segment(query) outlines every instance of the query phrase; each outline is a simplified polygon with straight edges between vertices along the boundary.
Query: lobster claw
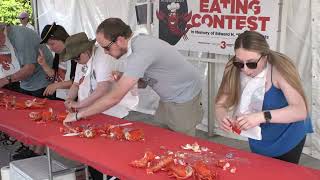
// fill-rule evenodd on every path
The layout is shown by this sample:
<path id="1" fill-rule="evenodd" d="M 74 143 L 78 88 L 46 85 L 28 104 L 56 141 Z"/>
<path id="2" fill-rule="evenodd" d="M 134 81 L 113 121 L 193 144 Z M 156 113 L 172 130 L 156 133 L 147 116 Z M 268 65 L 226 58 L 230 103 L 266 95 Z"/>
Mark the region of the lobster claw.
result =
<path id="1" fill-rule="evenodd" d="M 134 167 L 140 168 L 144 168 L 148 167 L 151 161 L 155 159 L 156 156 L 150 151 L 146 151 L 143 158 L 140 158 L 142 159 L 132 161 L 129 165 L 133 166 Z"/>
<path id="2" fill-rule="evenodd" d="M 179 164 L 171 163 L 168 169 L 169 170 L 168 175 L 169 173 L 169 177 L 175 177 L 177 179 L 186 179 L 192 176 L 193 172 L 193 168 L 191 166 L 187 165 L 183 165 Z"/>

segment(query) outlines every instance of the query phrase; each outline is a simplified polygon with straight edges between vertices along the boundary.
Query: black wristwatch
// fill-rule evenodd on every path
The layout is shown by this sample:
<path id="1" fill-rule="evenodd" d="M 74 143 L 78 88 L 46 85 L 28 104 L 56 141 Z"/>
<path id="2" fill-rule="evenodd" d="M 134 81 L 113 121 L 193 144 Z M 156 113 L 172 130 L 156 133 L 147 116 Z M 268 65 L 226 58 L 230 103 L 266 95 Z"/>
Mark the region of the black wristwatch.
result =
<path id="1" fill-rule="evenodd" d="M 6 80 L 7 79 L 9 83 L 7 84 L 11 84 L 12 83 L 12 79 L 11 75 L 7 75 L 9 76 L 6 76 Z"/>
<path id="2" fill-rule="evenodd" d="M 272 118 L 270 111 L 264 111 L 263 114 L 264 112 L 264 116 L 266 123 L 270 123 Z"/>

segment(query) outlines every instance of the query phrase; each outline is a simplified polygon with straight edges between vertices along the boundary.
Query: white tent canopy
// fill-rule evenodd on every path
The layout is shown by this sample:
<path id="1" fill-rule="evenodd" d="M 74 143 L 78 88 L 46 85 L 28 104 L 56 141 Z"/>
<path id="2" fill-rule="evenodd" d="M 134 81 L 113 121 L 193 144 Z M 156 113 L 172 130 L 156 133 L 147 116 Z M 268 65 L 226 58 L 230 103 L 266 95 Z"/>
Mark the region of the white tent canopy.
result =
<path id="1" fill-rule="evenodd" d="M 317 0 L 308 1 L 292 0 L 290 1 L 283 1 L 282 25 L 280 43 L 280 51 L 286 54 L 293 59 L 300 73 L 305 91 L 309 100 L 310 114 L 312 118 L 315 131 L 308 139 L 306 145 L 305 152 L 319 159 L 320 159 L 320 87 L 320 65 L 319 61 L 320 21 L 320 6 Z M 138 0 L 117 1 L 109 0 L 49 0 L 34 0 L 33 3 L 38 15 L 36 19 L 39 24 L 40 32 L 46 24 L 51 24 L 55 22 L 65 27 L 70 34 L 85 31 L 89 37 L 94 38 L 96 28 L 100 22 L 109 17 L 119 17 L 131 25 L 134 30 L 137 26 L 136 19 L 135 6 Z M 152 90 L 145 90 L 140 92 L 141 95 L 148 98 L 143 98 L 139 105 L 138 110 L 147 113 L 153 113 L 157 105 L 158 98 Z M 212 65 L 214 76 L 209 77 L 215 77 L 213 86 L 215 92 L 221 81 L 224 65 L 220 63 Z M 192 61 L 198 67 L 202 73 L 204 81 L 208 78 L 207 70 L 208 66 L 206 62 L 200 61 Z M 208 111 L 207 104 L 215 99 L 208 99 L 207 92 L 207 84 L 203 84 L 203 102 L 206 111 Z M 236 137 L 227 133 L 220 131 L 215 124 L 214 132 L 223 136 Z M 229 57 L 215 54 L 215 58 L 222 62 L 226 62 Z M 203 119 L 201 127 L 207 130 L 208 121 L 207 116 Z M 198 52 L 199 56 L 204 53 Z"/>

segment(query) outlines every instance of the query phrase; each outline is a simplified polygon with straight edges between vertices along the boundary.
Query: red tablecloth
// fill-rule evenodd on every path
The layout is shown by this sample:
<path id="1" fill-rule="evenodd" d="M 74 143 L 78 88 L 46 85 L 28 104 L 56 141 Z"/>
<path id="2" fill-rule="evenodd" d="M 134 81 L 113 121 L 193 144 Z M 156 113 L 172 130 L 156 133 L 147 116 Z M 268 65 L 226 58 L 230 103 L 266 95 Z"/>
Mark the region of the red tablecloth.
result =
<path id="1" fill-rule="evenodd" d="M 48 110 L 49 106 L 52 109 L 57 112 L 61 112 L 65 111 L 65 106 L 64 108 L 63 102 L 59 101 L 51 100 L 47 100 L 48 104 L 46 109 L 37 109 L 15 110 L 5 110 L 4 108 L 0 108 L 0 131 L 2 131 L 22 142 L 27 144 L 38 145 L 45 145 L 44 142 L 49 136 L 55 136 L 60 134 L 59 128 L 63 124 L 55 122 L 50 122 L 43 124 L 39 124 L 30 120 L 29 113 L 33 111 L 43 111 Z M 31 100 L 36 97 L 29 96 L 14 92 L 6 90 L 1 90 L 8 94 L 16 96 L 18 101 Z"/>
<path id="2" fill-rule="evenodd" d="M 147 175 L 145 170 L 133 168 L 127 164 L 133 160 L 141 158 L 147 149 L 157 153 L 163 152 L 159 146 L 164 146 L 168 149 L 175 151 L 177 150 L 182 151 L 180 147 L 182 145 L 198 142 L 199 145 L 207 147 L 216 154 L 224 157 L 228 152 L 232 152 L 235 157 L 231 164 L 236 166 L 237 170 L 234 175 L 228 171 L 219 170 L 220 178 L 225 180 L 232 179 L 242 180 L 253 179 L 267 179 L 265 180 L 276 179 L 301 180 L 301 179 L 316 180 L 320 180 L 320 171 L 288 163 L 239 150 L 219 144 L 214 143 L 163 129 L 138 122 L 134 122 L 134 127 L 138 127 L 143 129 L 145 133 L 145 142 L 134 142 L 120 141 L 109 139 L 102 137 L 97 137 L 93 139 L 88 139 L 76 137 L 68 137 L 58 136 L 49 138 L 46 143 L 49 147 L 60 154 L 72 159 L 76 160 L 94 167 L 103 173 L 113 175 L 125 180 L 136 179 L 169 179 L 166 173 L 162 172 L 150 175 Z M 100 118 L 93 118 L 90 122 L 92 124 L 108 122 L 113 123 L 116 121 L 127 122 L 119 119 L 102 117 Z M 89 123 L 83 120 L 84 124 Z"/>
<path id="3" fill-rule="evenodd" d="M 47 138 L 51 136 L 56 136 L 60 134 L 59 129 L 60 126 L 63 126 L 60 124 L 55 122 L 51 122 L 46 124 L 37 124 L 29 119 L 28 118 L 29 111 L 21 111 L 13 113 L 11 112 L 0 110 L 0 131 L 2 131 L 22 142 L 26 144 L 37 145 L 42 146 L 40 145 L 45 145 L 44 143 Z"/>
<path id="4" fill-rule="evenodd" d="M 59 131 L 60 123 L 52 122 L 45 124 L 38 124 L 29 120 L 28 115 L 32 110 L 14 110 L 12 111 L 0 110 L 0 131 L 3 131 L 25 143 L 39 145 L 46 145 L 63 156 L 89 165 L 106 174 L 114 175 L 126 180 L 135 179 L 169 179 L 165 172 L 162 172 L 151 175 L 147 175 L 145 170 L 133 168 L 127 164 L 133 160 L 141 158 L 146 150 L 150 150 L 156 153 L 162 153 L 160 146 L 164 146 L 168 149 L 174 151 L 181 150 L 180 146 L 197 142 L 202 146 L 207 147 L 219 157 L 224 157 L 226 153 L 232 152 L 235 160 L 230 162 L 238 169 L 235 174 L 225 171 L 219 170 L 220 179 L 238 179 L 242 180 L 253 179 L 265 180 L 275 179 L 281 179 L 296 180 L 301 179 L 316 180 L 320 180 L 320 171 L 288 163 L 242 151 L 222 145 L 203 140 L 138 122 L 134 122 L 133 127 L 137 127 L 142 128 L 145 134 L 145 142 L 133 142 L 112 140 L 102 137 L 98 137 L 91 139 L 76 137 L 63 137 Z M 104 115 L 93 116 L 90 121 L 82 120 L 75 124 L 102 124 L 106 123 L 115 124 L 128 122 L 124 120 Z M 64 109 L 63 103 L 56 101 L 49 101 L 49 106 L 59 111 Z M 30 98 L 30 97 L 17 94 L 23 98 Z"/>

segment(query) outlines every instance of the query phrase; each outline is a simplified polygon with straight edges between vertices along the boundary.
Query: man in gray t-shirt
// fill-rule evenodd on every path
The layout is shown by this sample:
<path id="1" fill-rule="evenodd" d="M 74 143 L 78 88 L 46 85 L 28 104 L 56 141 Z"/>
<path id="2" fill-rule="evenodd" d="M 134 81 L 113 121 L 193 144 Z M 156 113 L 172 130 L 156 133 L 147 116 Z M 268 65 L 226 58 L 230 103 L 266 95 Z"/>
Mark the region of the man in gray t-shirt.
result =
<path id="1" fill-rule="evenodd" d="M 160 97 L 159 106 L 155 115 L 155 119 L 170 129 L 191 135 L 195 135 L 195 127 L 202 118 L 202 109 L 200 104 L 201 90 L 202 85 L 200 76 L 196 69 L 187 61 L 184 58 L 174 47 L 163 41 L 150 36 L 134 33 L 133 34 L 129 26 L 124 23 L 121 19 L 115 18 L 109 18 L 104 21 L 98 26 L 97 33 L 97 41 L 104 49 L 106 53 L 118 59 L 125 56 L 127 63 L 123 74 L 118 83 L 111 93 L 105 96 L 88 108 L 73 115 L 69 115 L 65 122 L 72 122 L 74 118 L 85 117 L 98 113 L 113 106 L 118 103 L 125 94 L 137 83 L 139 79 L 143 79 Z"/>
<path id="2" fill-rule="evenodd" d="M 53 57 L 51 53 L 48 48 L 44 45 L 40 45 L 41 38 L 39 36 L 36 32 L 28 28 L 20 26 L 8 26 L 0 23 L 0 47 L 4 45 L 7 39 L 11 43 L 20 66 L 20 70 L 15 73 L 4 78 L 0 78 L 0 88 L 6 85 L 11 83 L 20 81 L 20 92 L 39 97 L 43 97 L 42 94 L 47 85 L 51 82 L 46 79 L 46 75 L 45 73 L 37 62 L 37 57 L 40 49 L 44 52 L 45 58 L 50 66 L 52 65 Z"/>

